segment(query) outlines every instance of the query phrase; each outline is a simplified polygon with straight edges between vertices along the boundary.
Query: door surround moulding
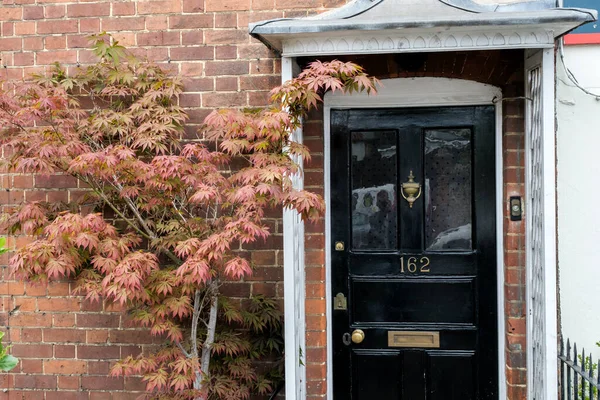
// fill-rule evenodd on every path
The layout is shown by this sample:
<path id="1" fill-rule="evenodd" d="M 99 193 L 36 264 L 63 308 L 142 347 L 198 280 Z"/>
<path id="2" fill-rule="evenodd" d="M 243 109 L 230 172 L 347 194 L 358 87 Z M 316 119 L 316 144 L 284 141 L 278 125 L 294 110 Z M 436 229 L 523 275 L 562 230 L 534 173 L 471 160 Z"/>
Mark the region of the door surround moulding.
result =
<path id="1" fill-rule="evenodd" d="M 329 55 L 373 54 L 403 53 L 478 50 L 487 50 L 535 48 L 554 48 L 554 34 L 553 30 L 534 29 L 523 27 L 519 29 L 501 29 L 493 30 L 463 29 L 449 29 L 441 33 L 438 29 L 425 30 L 421 29 L 394 31 L 353 32 L 331 33 L 323 36 L 297 35 L 282 42 L 282 55 L 286 57 Z"/>
<path id="2" fill-rule="evenodd" d="M 356 93 L 348 95 L 329 92 L 324 96 L 324 189 L 326 204 L 330 204 L 331 187 L 330 176 L 330 157 L 331 153 L 330 132 L 330 115 L 332 109 L 349 108 L 400 108 L 491 105 L 495 105 L 496 199 L 497 273 L 498 350 L 499 378 L 498 385 L 500 399 L 506 399 L 505 342 L 504 297 L 503 212 L 503 169 L 502 146 L 502 101 L 496 101 L 502 98 L 502 92 L 498 87 L 467 80 L 442 78 L 396 78 L 383 80 L 376 94 Z M 328 207 L 326 211 L 325 243 L 326 283 L 327 353 L 327 381 L 332 382 L 333 373 L 332 334 L 332 317 L 331 313 L 333 296 L 331 285 L 331 213 Z M 327 399 L 333 400 L 333 385 L 327 384 Z"/>
<path id="3" fill-rule="evenodd" d="M 558 353 L 557 294 L 557 278 L 556 173 L 555 81 L 555 55 L 553 49 L 546 49 L 539 51 L 525 51 L 526 96 L 532 98 L 525 110 L 526 119 L 525 160 L 525 182 L 526 204 L 529 210 L 526 214 L 526 241 L 527 337 L 528 395 L 530 399 L 536 396 L 550 399 L 557 396 L 558 378 L 555 367 Z M 538 91 L 532 90 L 531 75 L 536 69 L 540 75 Z M 532 246 L 535 241 L 542 244 L 535 256 Z M 541 226 L 534 223 L 534 214 L 539 217 L 541 212 Z M 537 130 L 537 142 L 532 138 Z M 534 171 L 534 167 L 540 169 L 541 174 Z M 539 192 L 534 194 L 536 185 Z M 534 159 L 534 151 L 537 155 L 538 159 Z"/>

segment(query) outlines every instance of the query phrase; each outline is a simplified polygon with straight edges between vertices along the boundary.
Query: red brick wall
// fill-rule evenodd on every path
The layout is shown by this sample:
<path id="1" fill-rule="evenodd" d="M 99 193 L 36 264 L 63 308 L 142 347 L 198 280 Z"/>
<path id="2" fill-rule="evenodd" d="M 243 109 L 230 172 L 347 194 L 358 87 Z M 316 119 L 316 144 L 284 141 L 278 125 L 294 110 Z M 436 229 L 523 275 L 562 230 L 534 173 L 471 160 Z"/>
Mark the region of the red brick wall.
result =
<path id="1" fill-rule="evenodd" d="M 525 266 L 525 222 L 510 222 L 508 204 L 509 196 L 524 196 L 524 100 L 508 100 L 503 103 L 503 133 L 504 213 L 505 300 L 507 400 L 526 400 L 526 383 Z M 421 62 L 408 71 L 401 66 L 409 55 L 393 56 L 363 56 L 342 58 L 357 62 L 365 67 L 368 72 L 382 79 L 404 77 L 446 77 L 472 80 L 500 87 L 505 98 L 523 96 L 524 87 L 523 55 L 521 51 L 459 52 L 417 55 Z M 325 269 L 323 244 L 324 238 L 323 224 L 313 227 L 308 227 L 306 239 L 306 260 L 307 298 L 306 302 L 307 340 L 307 391 L 309 400 L 326 398 L 327 385 L 326 378 L 326 328 Z M 305 181 L 307 187 L 319 192 L 323 191 L 323 111 L 313 113 L 305 123 L 304 138 L 313 155 L 313 160 L 306 166 Z"/>
<path id="2" fill-rule="evenodd" d="M 3 0 L 0 9 L 0 79 L 21 79 L 58 61 L 71 68 L 93 61 L 93 55 L 86 48 L 88 34 L 106 31 L 139 56 L 146 57 L 183 76 L 186 90 L 180 101 L 191 117 L 187 132 L 190 137 L 195 137 L 197 126 L 214 107 L 240 107 L 265 105 L 270 90 L 280 82 L 280 62 L 261 43 L 248 37 L 248 22 L 273 18 L 303 16 L 343 4 L 344 0 L 154 0 L 149 1 Z M 134 329 L 123 314 L 69 296 L 70 282 L 61 282 L 45 287 L 34 287 L 12 280 L 3 266 L 0 270 L 0 328 L 8 333 L 5 340 L 13 345 L 13 354 L 22 360 L 12 374 L 0 374 L 0 399 L 136 399 L 144 387 L 138 378 L 106 378 L 111 362 L 131 354 L 136 354 L 153 344 L 153 338 L 143 331 Z M 256 267 L 252 278 L 223 287 L 226 294 L 242 298 L 261 293 L 282 298 L 282 226 L 279 212 L 274 212 L 268 221 L 274 235 L 266 243 L 254 247 L 251 257 Z M 46 177 L 14 174 L 0 169 L 0 205 L 2 209 L 29 201 L 68 201 L 80 196 L 82 190 L 73 179 L 63 176 Z M 23 244 L 26 238 L 10 238 L 9 246 Z M 7 255 L 0 257 L 0 266 L 7 265 Z"/>
<path id="3" fill-rule="evenodd" d="M 0 12 L 0 79 L 21 79 L 57 61 L 72 67 L 92 61 L 85 36 L 105 30 L 140 56 L 156 61 L 184 77 L 186 90 L 180 101 L 191 116 L 188 134 L 193 137 L 197 126 L 213 107 L 230 106 L 239 107 L 265 104 L 269 90 L 279 82 L 280 62 L 261 44 L 248 37 L 247 22 L 280 17 L 295 17 L 341 5 L 345 0 L 167 0 L 133 1 L 4 0 Z M 61 282 L 45 287 L 35 287 L 12 281 L 3 267 L 0 278 L 0 323 L 21 362 L 14 373 L 0 375 L 0 399 L 134 399 L 143 387 L 137 378 L 106 378 L 110 362 L 127 355 L 136 353 L 153 344 L 153 339 L 143 332 L 134 329 L 122 314 L 69 296 L 70 282 Z M 399 68 L 393 57 L 359 57 L 355 60 L 366 65 L 368 71 L 381 77 L 416 76 L 445 76 L 476 80 L 503 87 L 506 93 L 519 93 L 522 87 L 522 52 L 470 52 L 428 55 L 422 68 L 410 73 Z M 306 254 L 307 300 L 307 341 L 306 358 L 309 398 L 323 398 L 326 391 L 324 229 L 322 222 L 307 227 Z M 524 245 L 522 224 L 506 223 L 507 370 L 510 399 L 523 399 L 525 394 Z M 257 268 L 251 280 L 231 284 L 225 288 L 227 294 L 242 298 L 258 292 L 282 297 L 282 226 L 278 214 L 273 214 L 270 223 L 275 234 L 267 243 L 253 250 L 252 258 Z M 0 204 L 3 208 L 33 200 L 73 200 L 82 193 L 76 182 L 62 176 L 45 177 L 14 174 L 0 170 Z M 505 103 L 505 195 L 523 192 L 523 110 L 518 103 Z M 322 193 L 323 168 L 322 116 L 314 114 L 305 127 L 306 142 L 313 152 L 313 159 L 306 172 L 306 186 Z M 22 243 L 24 238 L 11 238 L 10 245 Z M 1 256 L 0 265 L 6 265 L 7 257 Z"/>
<path id="4" fill-rule="evenodd" d="M 327 279 L 325 269 L 325 231 L 325 221 L 323 218 L 319 223 L 307 225 L 305 234 L 306 294 L 305 310 L 306 314 L 306 361 L 307 399 L 326 398 L 327 388 L 327 363 L 326 296 L 325 279 Z M 309 115 L 304 125 L 303 136 L 304 142 L 311 152 L 311 161 L 305 165 L 305 188 L 323 195 L 324 191 L 323 185 L 324 171 L 323 115 L 322 110 L 317 110 Z"/>
<path id="5" fill-rule="evenodd" d="M 525 105 L 522 100 L 508 101 L 503 104 L 503 128 L 504 192 L 505 206 L 504 211 L 504 236 L 505 292 L 506 359 L 507 391 L 508 399 L 526 399 L 527 395 L 526 379 L 527 375 L 526 344 L 526 312 L 525 221 L 520 222 L 510 221 L 510 215 L 508 199 L 512 196 L 522 196 L 525 200 L 525 158 L 524 109 Z M 518 97 L 524 94 L 522 78 L 523 72 L 519 71 L 518 80 L 504 89 L 504 97 Z"/>

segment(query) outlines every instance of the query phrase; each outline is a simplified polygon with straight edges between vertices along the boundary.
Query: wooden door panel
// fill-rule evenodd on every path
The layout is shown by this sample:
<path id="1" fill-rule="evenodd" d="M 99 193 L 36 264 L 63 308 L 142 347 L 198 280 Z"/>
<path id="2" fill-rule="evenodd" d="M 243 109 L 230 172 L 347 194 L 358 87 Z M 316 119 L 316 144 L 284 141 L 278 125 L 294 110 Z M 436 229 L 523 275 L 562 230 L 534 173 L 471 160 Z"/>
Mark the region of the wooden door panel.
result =
<path id="1" fill-rule="evenodd" d="M 351 391 L 353 399 L 366 400 L 380 399 L 391 400 L 415 400 L 419 399 L 436 400 L 446 400 L 450 399 L 471 400 L 476 399 L 476 388 L 472 383 L 476 375 L 476 357 L 473 352 L 461 351 L 427 351 L 411 349 L 400 351 L 370 351 L 361 349 L 352 351 L 351 362 L 353 379 Z M 419 386 L 426 390 L 418 390 Z"/>
<path id="2" fill-rule="evenodd" d="M 352 353 L 352 373 L 355 378 L 353 382 L 353 399 L 363 400 L 384 399 L 394 400 L 400 398 L 402 388 L 401 381 L 402 375 L 401 370 L 402 364 L 400 352 L 373 352 L 357 351 Z"/>
<path id="3" fill-rule="evenodd" d="M 475 381 L 475 353 L 427 352 L 427 377 L 428 375 L 427 386 L 428 400 L 446 400 L 450 399 L 471 400 L 475 400 L 475 387 L 469 383 Z"/>
<path id="4" fill-rule="evenodd" d="M 424 365 L 425 357 L 425 352 L 421 350 L 406 350 L 402 352 L 402 381 L 403 385 L 402 389 L 402 400 L 426 400 L 424 387 L 426 383 L 426 377 Z"/>
<path id="5" fill-rule="evenodd" d="M 429 279 L 397 279 L 375 280 L 352 279 L 351 284 L 352 302 L 352 319 L 354 324 L 395 322 L 406 323 L 475 324 L 475 316 L 474 285 L 473 279 L 460 278 L 451 280 Z"/>
<path id="6" fill-rule="evenodd" d="M 424 197 L 421 191 L 421 195 L 411 207 L 400 195 L 397 205 L 400 221 L 399 231 L 400 237 L 400 246 L 403 251 L 408 252 L 414 251 L 418 252 L 422 251 L 423 245 L 423 222 Z M 400 167 L 399 178 L 400 182 L 407 182 L 411 173 L 422 183 L 423 172 L 422 161 L 422 139 L 419 127 L 413 125 L 409 125 L 400 130 L 401 132 L 398 149 L 400 156 Z M 399 183 L 398 190 L 401 191 Z"/>

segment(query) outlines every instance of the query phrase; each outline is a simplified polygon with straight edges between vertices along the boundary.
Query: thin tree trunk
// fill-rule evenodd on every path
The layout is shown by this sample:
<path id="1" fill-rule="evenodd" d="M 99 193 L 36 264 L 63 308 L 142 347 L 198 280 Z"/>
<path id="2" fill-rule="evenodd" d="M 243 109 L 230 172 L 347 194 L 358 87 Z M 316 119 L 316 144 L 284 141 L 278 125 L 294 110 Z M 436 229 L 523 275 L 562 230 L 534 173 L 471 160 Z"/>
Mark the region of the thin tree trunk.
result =
<path id="1" fill-rule="evenodd" d="M 205 377 L 208 376 L 209 372 L 211 356 L 211 351 L 214 341 L 216 329 L 218 309 L 218 282 L 212 281 L 208 287 L 210 299 L 210 308 L 209 319 L 207 325 L 207 333 L 206 338 L 202 346 L 200 364 L 200 371 L 197 371 L 194 383 L 194 389 L 198 390 L 202 392 L 204 388 L 203 382 Z M 196 400 L 204 400 L 205 393 L 200 397 L 196 398 Z"/>

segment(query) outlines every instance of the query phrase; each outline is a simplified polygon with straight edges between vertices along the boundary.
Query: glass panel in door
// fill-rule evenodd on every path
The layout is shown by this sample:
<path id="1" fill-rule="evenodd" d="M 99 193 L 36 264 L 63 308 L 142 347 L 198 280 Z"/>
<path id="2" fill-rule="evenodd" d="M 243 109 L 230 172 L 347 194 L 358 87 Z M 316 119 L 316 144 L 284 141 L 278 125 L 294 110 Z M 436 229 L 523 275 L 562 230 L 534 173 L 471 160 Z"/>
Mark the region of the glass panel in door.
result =
<path id="1" fill-rule="evenodd" d="M 472 251 L 472 143 L 471 139 L 472 131 L 468 128 L 446 128 L 444 129 L 426 129 L 424 134 L 425 146 L 424 162 L 425 166 L 425 221 L 425 248 L 429 251 Z"/>
<path id="2" fill-rule="evenodd" d="M 351 133 L 351 199 L 352 231 L 352 247 L 356 250 L 392 250 L 397 248 L 396 186 L 397 182 L 397 131 L 361 131 Z"/>

